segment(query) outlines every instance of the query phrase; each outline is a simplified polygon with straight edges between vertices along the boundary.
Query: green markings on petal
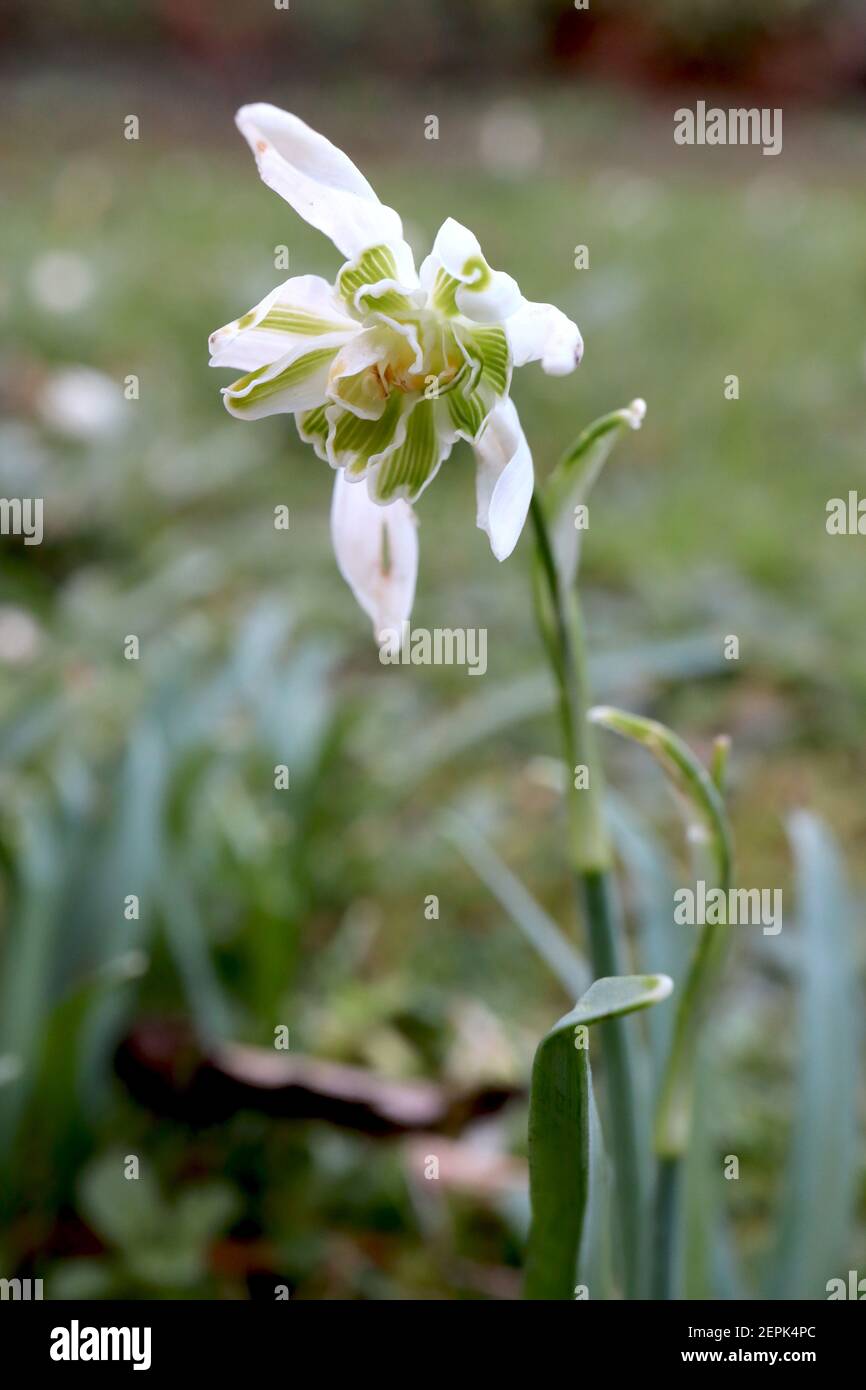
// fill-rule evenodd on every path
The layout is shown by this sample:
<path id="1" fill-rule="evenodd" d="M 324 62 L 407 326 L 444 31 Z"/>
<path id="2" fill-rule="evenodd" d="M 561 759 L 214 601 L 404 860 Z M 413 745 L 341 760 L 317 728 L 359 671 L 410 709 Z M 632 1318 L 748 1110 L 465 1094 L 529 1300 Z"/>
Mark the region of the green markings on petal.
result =
<path id="1" fill-rule="evenodd" d="M 260 368 L 239 379 L 228 388 L 228 395 L 235 410 L 244 411 L 280 392 L 299 386 L 336 355 L 336 347 L 320 348 L 297 358 L 273 378 L 262 380 L 263 374 L 272 369 L 268 367 Z M 243 391 L 247 392 L 243 395 L 238 395 Z"/>
<path id="2" fill-rule="evenodd" d="M 303 413 L 298 416 L 298 427 L 302 438 L 307 442 L 311 442 L 316 439 L 324 439 L 327 435 L 329 426 L 326 414 L 326 408 L 324 404 L 314 409 Z"/>
<path id="3" fill-rule="evenodd" d="M 356 261 L 351 262 L 342 269 L 337 280 L 338 291 L 347 303 L 355 308 L 359 291 L 385 281 L 399 280 L 398 269 L 394 254 L 389 247 L 382 245 L 365 250 Z M 377 295 L 370 293 L 360 295 L 360 303 L 366 307 L 388 313 L 408 312 L 412 307 L 407 297 L 396 290 L 390 288 Z"/>
<path id="4" fill-rule="evenodd" d="M 376 482 L 376 497 L 382 501 L 388 501 L 399 495 L 412 499 L 416 497 L 437 468 L 440 458 L 440 449 L 434 414 L 434 401 L 421 400 L 417 403 L 408 418 L 404 441 L 380 466 Z"/>
<path id="5" fill-rule="evenodd" d="M 312 444 L 318 457 L 327 461 L 326 441 L 329 427 L 325 404 L 308 411 L 298 413 L 294 416 L 300 438 L 304 443 Z"/>
<path id="6" fill-rule="evenodd" d="M 467 259 L 463 267 L 463 272 L 466 282 L 466 287 L 473 291 L 478 292 L 488 288 L 492 278 L 490 268 L 482 256 L 475 256 Z"/>
<path id="7" fill-rule="evenodd" d="M 430 298 L 431 307 L 448 318 L 457 315 L 456 292 L 461 282 L 447 273 L 441 266 L 437 272 Z"/>
<path id="8" fill-rule="evenodd" d="M 351 299 L 363 286 L 372 284 L 384 279 L 397 279 L 396 258 L 389 247 L 382 245 L 365 250 L 359 258 L 343 267 L 338 278 L 338 285 L 342 295 Z"/>
<path id="9" fill-rule="evenodd" d="M 510 377 L 510 361 L 507 337 L 503 328 L 496 326 L 474 328 L 470 331 L 463 331 L 462 336 L 465 348 L 469 356 L 477 359 L 480 369 L 481 379 L 491 387 L 499 397 L 507 393 Z"/>
<path id="10" fill-rule="evenodd" d="M 376 420 L 366 419 L 344 410 L 337 419 L 333 437 L 333 450 L 338 464 L 342 464 L 344 455 L 352 456 L 345 464 L 349 473 L 355 476 L 363 474 L 371 458 L 385 450 L 393 440 L 402 410 L 402 399 L 399 393 L 390 394 L 381 417 Z"/>
<path id="11" fill-rule="evenodd" d="M 353 325 L 344 321 L 331 320 L 303 309 L 278 305 L 272 307 L 263 318 L 258 326 L 263 329 L 313 336 L 329 333 L 344 331 L 351 329 Z M 238 326 L 245 326 L 242 319 Z"/>
<path id="12" fill-rule="evenodd" d="M 458 389 L 448 393 L 445 399 L 453 426 L 468 438 L 474 440 L 478 435 L 489 413 L 489 409 L 477 391 Z"/>

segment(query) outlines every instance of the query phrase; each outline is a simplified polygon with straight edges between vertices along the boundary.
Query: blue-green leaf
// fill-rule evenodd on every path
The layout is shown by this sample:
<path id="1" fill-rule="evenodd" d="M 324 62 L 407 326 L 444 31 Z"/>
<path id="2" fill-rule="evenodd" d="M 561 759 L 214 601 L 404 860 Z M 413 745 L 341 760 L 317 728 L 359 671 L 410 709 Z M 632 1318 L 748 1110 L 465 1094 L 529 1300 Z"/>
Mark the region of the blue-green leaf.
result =
<path id="1" fill-rule="evenodd" d="M 539 1045 L 533 1066 L 529 1124 L 529 1151 L 532 1218 L 526 1273 L 525 1296 L 530 1299 L 572 1299 L 579 1281 L 581 1249 L 585 1233 L 593 1157 L 591 1148 L 598 1126 L 591 1123 L 591 1082 L 586 1029 L 594 1024 L 647 1007 L 667 997 L 673 986 L 668 976 L 605 977 L 596 981 L 570 1012 L 561 1019 Z"/>
<path id="2" fill-rule="evenodd" d="M 796 1112 L 780 1220 L 780 1232 L 769 1281 L 768 1296 L 778 1299 L 817 1299 L 826 1297 L 826 1282 L 833 1277 L 847 1278 L 858 1168 L 857 1103 L 861 1064 L 862 1010 L 855 945 L 855 915 L 839 850 L 828 829 L 812 815 L 800 811 L 790 818 L 789 831 L 796 859 L 798 890 L 797 919 L 798 1036 L 800 1043 Z"/>

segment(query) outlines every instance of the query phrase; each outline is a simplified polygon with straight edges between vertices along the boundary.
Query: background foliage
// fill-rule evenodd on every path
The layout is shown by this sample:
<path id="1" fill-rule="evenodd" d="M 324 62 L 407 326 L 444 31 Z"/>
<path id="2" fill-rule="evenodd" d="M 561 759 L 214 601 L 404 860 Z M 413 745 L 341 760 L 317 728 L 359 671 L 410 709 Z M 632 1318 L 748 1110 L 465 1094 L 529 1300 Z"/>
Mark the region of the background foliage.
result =
<path id="1" fill-rule="evenodd" d="M 541 474 L 587 421 L 641 394 L 649 417 L 596 492 L 583 566 L 597 696 L 662 717 L 704 751 L 720 728 L 734 737 L 733 808 L 742 884 L 784 887 L 785 931 L 774 943 L 744 930 L 714 1019 L 701 1141 L 711 1172 L 738 1153 L 742 1180 L 694 1190 L 687 1278 L 695 1296 L 760 1283 L 792 1202 L 821 1204 L 821 1193 L 788 1187 L 785 1161 L 796 1144 L 801 1050 L 816 1047 L 815 1095 L 834 1063 L 832 979 L 862 977 L 863 718 L 862 539 L 825 534 L 825 501 L 866 485 L 862 440 L 866 258 L 856 15 L 843 3 L 822 7 L 821 54 L 844 48 L 846 107 L 785 106 L 784 155 L 673 147 L 670 110 L 692 95 L 681 35 L 716 81 L 777 93 L 797 84 L 755 56 L 770 33 L 773 56 L 795 55 L 816 7 L 773 2 L 745 35 L 737 6 L 653 6 L 654 45 L 638 63 L 624 37 L 640 32 L 632 9 L 615 7 L 620 39 L 574 46 L 571 7 L 487 4 L 448 6 L 381 6 L 318 5 L 307 14 L 193 4 L 3 7 L 7 125 L 19 133 L 3 150 L 0 494 L 45 497 L 46 539 L 40 548 L 1 539 L 0 731 L 0 1270 L 45 1276 L 49 1292 L 103 1296 L 270 1297 L 277 1281 L 301 1297 L 515 1297 L 525 1229 L 525 1088 L 535 1042 L 570 1005 L 481 877 L 520 915 L 497 854 L 577 940 L 562 848 L 561 772 L 528 595 L 528 541 L 500 568 L 475 528 L 471 458 L 458 450 L 423 503 L 418 626 L 487 626 L 489 669 L 483 682 L 451 668 L 384 668 L 334 564 L 326 528 L 331 478 L 282 418 L 244 429 L 223 412 L 205 349 L 206 333 L 256 302 L 274 282 L 274 247 L 289 245 L 292 272 L 334 273 L 337 255 L 260 184 L 230 118 L 241 99 L 275 99 L 349 149 L 423 251 L 448 213 L 475 229 L 492 264 L 512 269 L 531 298 L 553 300 L 580 321 L 588 349 L 579 374 L 565 381 L 522 373 L 516 397 Z M 166 1040 L 185 1022 L 207 1050 L 227 1041 L 270 1047 L 277 1024 L 289 1026 L 293 1050 L 407 1081 L 513 1088 L 512 1103 L 459 1138 L 376 1139 L 326 1122 L 277 1120 L 253 1106 L 209 1122 L 161 1107 L 116 1075 L 115 1049 L 147 1024 Z M 854 881 L 823 1000 L 794 1009 L 804 949 L 821 965 L 821 941 L 797 920 L 786 815 L 805 805 L 831 826 Z M 604 748 L 612 782 L 632 800 L 620 836 L 633 931 L 660 931 L 658 906 L 682 849 L 655 771 L 623 749 Z M 821 1258 L 786 1245 L 786 1296 L 823 1297 Z M 111 1196 L 118 1155 L 140 1154 L 145 1177 L 132 1203 Z M 851 1268 L 862 1260 L 866 1187 L 860 1142 L 854 1160 L 861 1225 L 849 1231 Z M 602 50 L 618 53 L 618 86 L 595 85 Z M 420 1179 L 426 1152 L 448 1154 L 440 1185 Z M 726 1235 L 705 1232 L 709 1200 L 724 1208 Z M 740 662 L 721 660 L 725 634 L 740 635 Z M 290 765 L 291 791 L 273 791 L 274 764 Z M 141 141 L 122 139 L 128 112 L 141 116 Z M 123 660 L 125 634 L 140 636 L 141 661 Z M 325 89 L 296 77 L 339 66 Z M 426 113 L 440 115 L 440 141 L 423 140 Z M 272 527 L 278 503 L 292 509 L 288 534 Z M 740 401 L 724 400 L 723 379 L 739 374 Z M 141 897 L 140 921 L 123 917 L 129 893 Z M 576 244 L 590 247 L 590 269 L 574 270 Z M 139 376 L 140 400 L 122 398 L 127 375 Z M 661 1007 L 635 1029 L 664 1028 Z M 816 847 L 800 827 L 814 882 Z"/>

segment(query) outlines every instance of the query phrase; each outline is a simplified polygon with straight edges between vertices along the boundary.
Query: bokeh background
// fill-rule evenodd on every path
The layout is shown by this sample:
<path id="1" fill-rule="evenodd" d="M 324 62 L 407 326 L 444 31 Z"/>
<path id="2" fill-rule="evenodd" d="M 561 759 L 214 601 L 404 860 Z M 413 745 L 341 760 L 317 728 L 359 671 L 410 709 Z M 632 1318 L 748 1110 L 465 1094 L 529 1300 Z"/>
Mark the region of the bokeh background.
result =
<path id="1" fill-rule="evenodd" d="M 460 447 L 423 500 L 416 625 L 488 628 L 488 671 L 380 667 L 367 625 L 337 573 L 327 532 L 331 477 L 282 417 L 245 427 L 223 412 L 206 338 L 276 284 L 274 247 L 288 245 L 291 272 L 335 274 L 338 253 L 261 184 L 231 117 L 241 101 L 270 100 L 296 112 L 352 154 L 423 254 L 447 214 L 475 230 L 490 261 L 578 319 L 587 345 L 580 372 L 563 381 L 527 367 L 514 390 L 540 475 L 590 419 L 644 396 L 647 422 L 612 461 L 594 499 L 583 568 L 596 697 L 660 716 L 704 751 L 717 731 L 729 732 L 741 884 L 784 888 L 786 928 L 778 939 L 741 932 L 708 1042 L 684 1287 L 696 1297 L 756 1290 L 771 1259 L 788 1259 L 784 1292 L 822 1298 L 829 1271 L 784 1247 L 783 1214 L 792 1202 L 823 1204 L 838 1178 L 859 1211 L 844 1255 L 864 1273 L 862 1144 L 829 1121 L 818 1190 L 795 1170 L 810 1124 L 803 1078 L 863 1116 L 859 1035 L 833 1029 L 833 980 L 863 978 L 864 715 L 863 538 L 826 535 L 826 500 L 865 487 L 866 15 L 856 0 L 594 0 L 588 13 L 559 0 L 237 3 L 226 0 L 5 0 L 0 5 L 3 136 L 0 160 L 0 494 L 45 497 L 44 544 L 0 539 L 0 1274 L 43 1277 L 50 1297 L 272 1298 L 279 1283 L 301 1298 L 516 1298 L 525 1228 L 525 1088 L 535 1042 L 569 1003 L 524 936 L 546 911 L 580 944 L 565 860 L 556 724 L 531 610 L 528 538 L 502 567 L 474 526 L 473 461 Z M 670 959 L 669 886 L 685 873 L 681 825 L 651 765 L 607 743 L 631 933 Z M 820 815 L 850 882 L 846 927 L 805 971 L 787 818 L 798 807 Z M 672 111 L 697 100 L 784 108 L 784 152 L 674 146 Z M 726 1154 L 740 1156 L 740 1181 L 720 1180 Z M 290 767 L 290 791 L 273 790 L 275 764 Z M 723 660 L 725 635 L 740 637 L 740 660 Z M 289 532 L 273 528 L 276 505 L 291 508 Z M 126 635 L 139 636 L 140 660 L 124 660 Z M 127 115 L 139 116 L 140 140 L 123 138 Z M 424 1179 L 427 1155 L 440 1157 L 440 1180 Z M 139 1182 L 122 1177 L 128 1155 L 140 1159 Z M 739 401 L 723 396 L 728 374 L 739 375 Z"/>

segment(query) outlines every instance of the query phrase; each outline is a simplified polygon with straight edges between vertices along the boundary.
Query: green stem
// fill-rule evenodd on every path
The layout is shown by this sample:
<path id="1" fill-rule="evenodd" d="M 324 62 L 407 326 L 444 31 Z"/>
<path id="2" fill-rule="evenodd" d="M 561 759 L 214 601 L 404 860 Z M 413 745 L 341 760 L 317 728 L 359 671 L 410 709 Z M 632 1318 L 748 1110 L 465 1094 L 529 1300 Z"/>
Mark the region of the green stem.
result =
<path id="1" fill-rule="evenodd" d="M 539 624 L 557 682 L 560 719 L 567 761 L 569 793 L 567 799 L 570 834 L 570 862 L 577 873 L 610 868 L 612 856 L 603 816 L 603 780 L 596 752 L 594 731 L 586 717 L 590 704 L 582 619 L 576 596 L 563 593 L 559 582 L 542 505 L 535 494 L 530 505 L 537 547 L 536 606 Z M 586 767 L 589 779 L 588 787 L 575 788 L 576 769 Z"/>
<path id="2" fill-rule="evenodd" d="M 645 1260 L 644 1227 L 647 1201 L 637 1119 L 638 1109 L 634 1086 L 635 1067 L 632 1044 L 623 1019 L 618 1019 L 599 1025 L 600 1037 L 607 1078 L 607 1105 L 618 1216 L 624 1251 L 623 1289 L 626 1299 L 642 1297 L 642 1277 Z M 627 973 L 620 941 L 619 914 L 611 871 L 577 871 L 578 895 L 588 929 L 589 949 L 595 976 L 601 978 Z"/>
<path id="3" fill-rule="evenodd" d="M 562 592 L 541 502 L 534 495 L 531 510 L 537 548 L 536 603 L 539 625 L 558 686 L 560 719 L 568 767 L 569 852 L 581 911 L 586 924 L 594 976 L 598 978 L 626 973 L 624 967 L 619 920 L 611 871 L 612 854 L 603 816 L 603 783 L 594 745 L 594 731 L 587 719 L 589 701 L 582 620 L 576 596 Z M 603 1024 L 601 1038 L 607 1081 L 607 1096 L 616 1193 L 624 1257 L 624 1293 L 627 1298 L 640 1297 L 644 1258 L 644 1188 L 640 1158 L 632 1049 L 623 1019 Z M 575 769 L 584 766 L 588 772 L 588 786 L 575 787 Z"/>
<path id="4" fill-rule="evenodd" d="M 653 1226 L 653 1260 L 651 1296 L 654 1300 L 670 1300 L 676 1297 L 676 1284 L 677 1238 L 679 1227 L 678 1215 L 682 1180 L 682 1166 L 680 1158 L 663 1158 L 659 1161 L 656 1179 L 656 1195 Z"/>

